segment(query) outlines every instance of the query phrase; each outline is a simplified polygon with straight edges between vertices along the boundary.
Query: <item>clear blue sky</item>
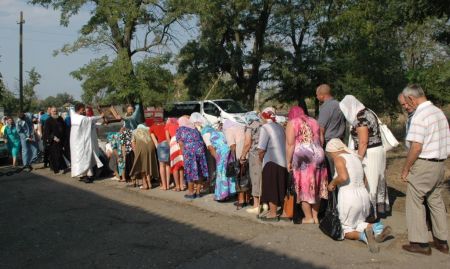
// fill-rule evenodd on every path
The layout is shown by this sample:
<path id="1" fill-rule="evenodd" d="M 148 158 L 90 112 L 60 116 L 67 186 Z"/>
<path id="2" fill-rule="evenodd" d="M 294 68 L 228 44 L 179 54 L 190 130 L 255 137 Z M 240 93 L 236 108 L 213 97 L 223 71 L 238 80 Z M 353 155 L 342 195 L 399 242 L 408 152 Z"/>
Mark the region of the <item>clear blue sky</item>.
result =
<path id="1" fill-rule="evenodd" d="M 72 78 L 69 73 L 101 55 L 86 49 L 78 51 L 68 56 L 60 54 L 54 58 L 53 51 L 60 48 L 65 44 L 70 43 L 76 40 L 78 31 L 89 18 L 89 12 L 86 8 L 72 18 L 68 27 L 60 26 L 59 21 L 60 12 L 27 4 L 27 0 L 0 0 L 0 70 L 8 89 L 18 94 L 19 62 L 19 22 L 20 11 L 24 11 L 24 71 L 29 70 L 33 67 L 42 75 L 41 84 L 35 88 L 38 98 L 42 98 L 59 93 L 68 92 L 79 100 L 82 92 L 80 82 Z M 180 39 L 184 42 L 195 37 L 195 30 L 191 33 L 181 33 L 182 37 Z M 172 53 L 179 48 L 171 48 Z M 102 50 L 102 54 L 111 53 Z M 28 76 L 25 71 L 24 79 Z M 196 24 L 192 20 L 191 25 Z M 143 57 L 142 54 L 135 57 Z"/>
<path id="2" fill-rule="evenodd" d="M 81 26 L 87 19 L 89 14 L 86 10 L 81 12 L 78 16 L 74 16 L 68 28 L 59 25 L 59 12 L 41 7 L 28 5 L 26 0 L 0 0 L 0 70 L 8 88 L 14 92 L 18 92 L 19 64 L 19 26 L 17 23 L 19 20 L 20 11 L 24 11 L 24 46 L 23 50 L 24 56 L 24 71 L 27 71 L 34 67 L 42 75 L 41 84 L 36 87 L 36 92 L 39 98 L 44 98 L 50 95 L 56 95 L 56 93 L 67 92 L 71 94 L 76 98 L 80 98 L 81 90 L 80 82 L 73 79 L 69 74 L 72 71 L 89 62 L 89 60 L 99 56 L 88 50 L 83 50 L 67 56 L 61 54 L 55 57 L 52 55 L 54 50 L 60 48 L 65 44 L 74 41 Z M 28 77 L 26 72 L 24 72 L 24 78 Z"/>

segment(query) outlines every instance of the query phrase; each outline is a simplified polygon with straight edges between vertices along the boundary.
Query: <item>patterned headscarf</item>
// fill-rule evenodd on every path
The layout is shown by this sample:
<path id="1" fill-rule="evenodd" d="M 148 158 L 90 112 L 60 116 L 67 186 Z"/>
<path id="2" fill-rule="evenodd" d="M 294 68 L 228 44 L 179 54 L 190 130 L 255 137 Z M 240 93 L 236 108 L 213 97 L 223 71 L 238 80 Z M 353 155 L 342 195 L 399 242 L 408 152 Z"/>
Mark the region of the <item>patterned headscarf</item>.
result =
<path id="1" fill-rule="evenodd" d="M 252 111 L 251 112 L 247 112 L 244 116 L 245 120 L 247 124 L 247 125 L 251 125 L 252 123 L 256 121 L 260 121 L 260 119 L 257 113 Z"/>
<path id="2" fill-rule="evenodd" d="M 261 117 L 266 120 L 274 122 L 276 122 L 276 120 L 275 109 L 272 107 L 266 107 L 261 113 Z"/>
<path id="3" fill-rule="evenodd" d="M 178 123 L 180 127 L 187 127 L 192 129 L 196 129 L 195 128 L 194 124 L 190 121 L 189 116 L 183 116 L 178 119 Z"/>
<path id="4" fill-rule="evenodd" d="M 357 113 L 365 108 L 365 106 L 358 100 L 352 95 L 346 95 L 339 104 L 339 106 L 343 114 L 348 122 L 352 125 L 354 125 L 354 121 L 355 123 L 357 117 Z"/>

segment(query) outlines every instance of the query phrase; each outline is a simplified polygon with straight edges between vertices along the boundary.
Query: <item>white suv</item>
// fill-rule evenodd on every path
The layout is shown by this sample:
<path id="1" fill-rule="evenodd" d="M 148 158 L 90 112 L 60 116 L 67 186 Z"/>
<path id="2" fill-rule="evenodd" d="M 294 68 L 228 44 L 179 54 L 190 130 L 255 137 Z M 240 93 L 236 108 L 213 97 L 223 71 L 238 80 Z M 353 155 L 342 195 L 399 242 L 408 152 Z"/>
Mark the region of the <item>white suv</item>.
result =
<path id="1" fill-rule="evenodd" d="M 205 118 L 211 125 L 216 126 L 225 119 L 229 119 L 241 123 L 245 123 L 243 116 L 248 110 L 242 107 L 242 105 L 234 100 L 230 99 L 217 99 L 215 100 L 193 101 L 189 101 L 172 103 L 168 105 L 169 109 L 165 110 L 164 115 L 165 118 L 170 117 L 180 117 L 184 115 L 189 115 L 194 112 L 198 112 L 202 114 Z"/>

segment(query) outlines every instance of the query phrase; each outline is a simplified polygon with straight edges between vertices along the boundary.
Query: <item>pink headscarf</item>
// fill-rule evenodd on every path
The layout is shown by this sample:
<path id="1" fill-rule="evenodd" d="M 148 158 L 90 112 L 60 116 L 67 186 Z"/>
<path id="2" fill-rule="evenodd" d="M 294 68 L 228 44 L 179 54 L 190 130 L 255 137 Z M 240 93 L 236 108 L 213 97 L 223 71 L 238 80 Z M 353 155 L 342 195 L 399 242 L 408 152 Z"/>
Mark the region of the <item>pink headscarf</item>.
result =
<path id="1" fill-rule="evenodd" d="M 193 123 L 189 120 L 189 117 L 185 116 L 183 116 L 178 119 L 178 123 L 180 127 L 187 127 L 193 129 L 195 129 L 195 127 Z"/>
<path id="2" fill-rule="evenodd" d="M 317 142 L 319 138 L 319 132 L 320 128 L 317 121 L 313 118 L 307 116 L 302 108 L 298 106 L 293 106 L 290 110 L 288 114 L 288 118 L 291 123 L 296 131 L 296 134 L 300 129 L 300 125 L 304 122 L 309 126 L 312 132 L 313 138 L 312 136 L 313 141 Z M 305 139 L 300 135 L 296 138 L 301 140 Z"/>

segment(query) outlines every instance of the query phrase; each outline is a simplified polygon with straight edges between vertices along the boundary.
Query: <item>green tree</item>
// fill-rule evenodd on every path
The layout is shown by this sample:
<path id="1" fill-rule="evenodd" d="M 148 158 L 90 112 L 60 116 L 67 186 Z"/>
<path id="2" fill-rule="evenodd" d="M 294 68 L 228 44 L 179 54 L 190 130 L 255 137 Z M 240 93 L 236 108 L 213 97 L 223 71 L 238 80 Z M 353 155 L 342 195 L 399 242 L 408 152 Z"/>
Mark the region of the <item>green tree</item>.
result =
<path id="1" fill-rule="evenodd" d="M 59 93 L 55 96 L 49 96 L 42 101 L 40 105 L 40 108 L 45 111 L 47 107 L 54 106 L 58 108 L 59 108 L 68 103 L 73 104 L 75 100 L 73 96 L 67 93 Z"/>
<path id="2" fill-rule="evenodd" d="M 179 71 L 187 75 L 185 82 L 189 89 L 192 96 L 199 97 L 205 95 L 216 80 L 220 80 L 220 88 L 227 91 L 227 96 L 237 97 L 250 107 L 253 107 L 256 89 L 264 74 L 263 65 L 267 29 L 269 25 L 272 8 L 276 1 L 266 0 L 257 1 L 233 0 L 229 1 L 221 0 L 205 1 L 197 1 L 193 12 L 198 15 L 200 32 L 199 40 L 190 42 L 181 50 L 178 58 L 179 62 Z"/>
<path id="3" fill-rule="evenodd" d="M 137 90 L 140 82 L 137 80 L 135 64 L 132 59 L 136 55 L 141 52 L 157 52 L 157 49 L 165 46 L 170 42 L 178 39 L 172 31 L 172 26 L 182 18 L 183 14 L 178 11 L 179 1 L 175 0 L 158 1 L 138 0 L 118 0 L 114 1 L 100 0 L 30 0 L 32 4 L 39 5 L 49 8 L 53 8 L 61 11 L 61 24 L 67 26 L 71 17 L 79 12 L 83 6 L 88 7 L 92 13 L 88 22 L 82 27 L 79 38 L 72 44 L 64 46 L 59 52 L 70 53 L 82 48 L 89 48 L 98 50 L 106 47 L 115 53 L 111 60 L 105 57 L 93 60 L 88 64 L 72 74 L 84 80 L 83 87 L 84 91 L 83 100 L 93 99 L 96 92 L 104 93 L 106 97 L 122 102 L 143 101 L 144 93 Z M 108 79 L 99 79 L 97 75 L 105 73 L 109 73 Z M 94 87 L 97 91 L 93 91 Z"/>
<path id="4" fill-rule="evenodd" d="M 23 111 L 28 112 L 32 112 L 38 109 L 39 109 L 39 101 L 36 95 L 35 91 L 35 87 L 40 84 L 41 75 L 36 71 L 35 67 L 34 67 L 29 71 L 27 71 L 28 78 L 27 78 L 23 87 Z"/>

